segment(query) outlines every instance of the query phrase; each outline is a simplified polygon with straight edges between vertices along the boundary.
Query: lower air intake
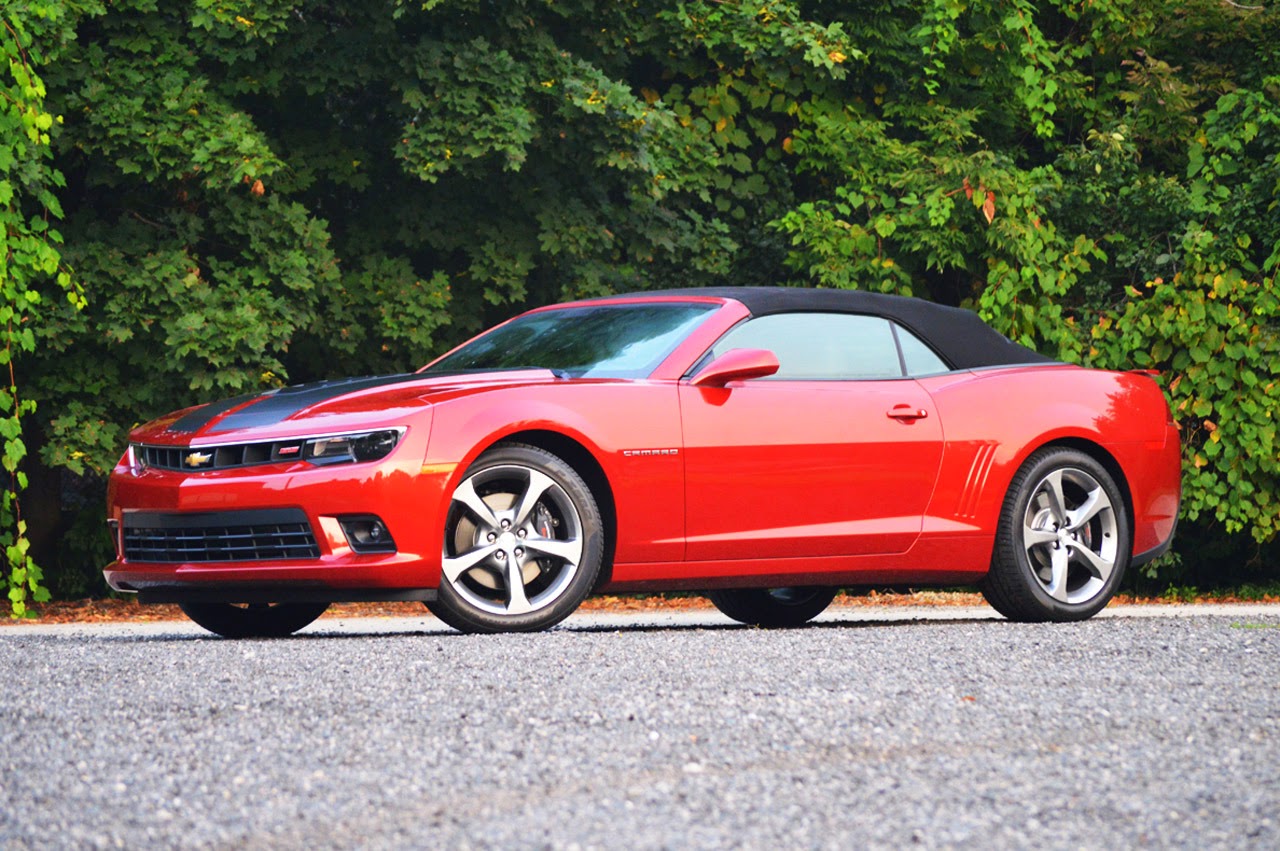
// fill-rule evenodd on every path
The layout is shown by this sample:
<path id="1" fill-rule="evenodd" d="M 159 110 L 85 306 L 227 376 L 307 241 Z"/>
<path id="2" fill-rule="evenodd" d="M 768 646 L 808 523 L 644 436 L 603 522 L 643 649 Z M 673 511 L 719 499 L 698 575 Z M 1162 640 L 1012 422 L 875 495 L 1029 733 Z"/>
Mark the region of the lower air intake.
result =
<path id="1" fill-rule="evenodd" d="M 315 559 L 320 555 L 314 534 L 304 512 L 297 509 L 180 514 L 174 513 L 128 512 L 123 517 L 123 546 L 126 561 L 142 563 L 191 563 Z"/>

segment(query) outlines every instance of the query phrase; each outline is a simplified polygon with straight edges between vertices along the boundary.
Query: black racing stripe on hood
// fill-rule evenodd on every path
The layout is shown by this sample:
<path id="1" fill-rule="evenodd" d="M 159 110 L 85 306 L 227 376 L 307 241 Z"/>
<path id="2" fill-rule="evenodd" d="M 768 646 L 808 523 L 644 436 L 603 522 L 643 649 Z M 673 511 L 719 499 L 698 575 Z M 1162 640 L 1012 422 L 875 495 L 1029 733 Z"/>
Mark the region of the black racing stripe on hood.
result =
<path id="1" fill-rule="evenodd" d="M 276 424 L 309 407 L 354 392 L 421 379 L 420 374 L 402 374 L 322 381 L 292 386 L 260 395 L 258 399 L 220 421 L 214 431 L 221 432 L 261 427 Z M 213 403 L 181 418 L 169 428 L 173 431 L 196 431 L 208 424 L 219 415 L 253 397 L 241 396 L 236 399 Z"/>
<path id="2" fill-rule="evenodd" d="M 238 396 L 218 401 L 204 405 L 181 417 L 167 427 L 167 431 L 182 433 L 192 433 L 198 431 L 214 419 L 227 411 L 252 399 L 259 394 L 244 394 Z"/>

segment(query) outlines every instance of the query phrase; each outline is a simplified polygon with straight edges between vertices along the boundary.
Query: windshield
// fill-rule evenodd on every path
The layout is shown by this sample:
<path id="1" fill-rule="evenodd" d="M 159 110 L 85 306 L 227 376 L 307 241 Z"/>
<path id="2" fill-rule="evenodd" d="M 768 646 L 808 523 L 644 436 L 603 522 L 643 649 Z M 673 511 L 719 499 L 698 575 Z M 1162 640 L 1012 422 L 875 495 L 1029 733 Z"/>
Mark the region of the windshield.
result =
<path id="1" fill-rule="evenodd" d="M 650 303 L 623 305 L 598 305 L 550 310 L 522 316 L 475 339 L 425 369 L 424 373 L 532 368 L 543 368 L 565 373 L 572 377 L 621 378 L 647 377 L 706 316 L 717 308 L 712 304 Z"/>

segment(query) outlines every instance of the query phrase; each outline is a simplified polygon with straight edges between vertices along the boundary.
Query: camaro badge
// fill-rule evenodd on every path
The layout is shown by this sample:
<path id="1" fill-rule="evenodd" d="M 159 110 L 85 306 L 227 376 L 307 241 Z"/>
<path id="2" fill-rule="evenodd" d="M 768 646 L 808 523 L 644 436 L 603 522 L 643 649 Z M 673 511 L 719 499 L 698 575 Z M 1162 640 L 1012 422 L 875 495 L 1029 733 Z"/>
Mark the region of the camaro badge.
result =
<path id="1" fill-rule="evenodd" d="M 211 454 L 199 452 L 192 452 L 185 457 L 185 462 L 188 467 L 200 467 L 206 465 L 211 461 L 213 456 Z"/>

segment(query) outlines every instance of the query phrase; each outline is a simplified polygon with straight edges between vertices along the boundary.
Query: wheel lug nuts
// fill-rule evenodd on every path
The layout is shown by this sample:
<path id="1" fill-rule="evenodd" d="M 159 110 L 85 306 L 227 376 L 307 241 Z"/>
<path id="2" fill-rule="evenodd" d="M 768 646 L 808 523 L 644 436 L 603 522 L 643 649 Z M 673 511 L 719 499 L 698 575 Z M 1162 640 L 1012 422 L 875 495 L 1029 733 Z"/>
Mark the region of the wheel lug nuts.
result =
<path id="1" fill-rule="evenodd" d="M 511 524 L 512 523 L 508 520 L 505 519 L 501 521 L 501 529 L 506 530 L 510 528 Z"/>
<path id="2" fill-rule="evenodd" d="M 491 543 L 495 541 L 497 537 L 496 533 L 490 532 L 487 536 L 487 540 Z"/>
<path id="3" fill-rule="evenodd" d="M 516 548 L 514 551 L 515 556 L 518 558 L 524 556 L 524 552 L 523 548 Z"/>
<path id="4" fill-rule="evenodd" d="M 518 537 L 524 539 L 527 535 L 527 531 L 521 528 L 517 533 Z"/>

